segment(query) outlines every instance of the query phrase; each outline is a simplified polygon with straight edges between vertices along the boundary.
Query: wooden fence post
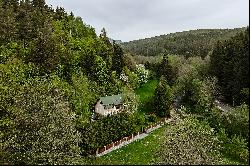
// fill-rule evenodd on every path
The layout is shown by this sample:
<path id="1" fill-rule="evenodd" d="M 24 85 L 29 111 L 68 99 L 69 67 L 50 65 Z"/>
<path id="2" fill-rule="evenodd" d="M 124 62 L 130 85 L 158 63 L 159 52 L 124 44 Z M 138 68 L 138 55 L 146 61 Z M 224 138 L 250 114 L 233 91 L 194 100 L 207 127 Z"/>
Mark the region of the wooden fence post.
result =
<path id="1" fill-rule="evenodd" d="M 132 140 L 133 138 L 133 133 L 132 135 Z"/>
<path id="2" fill-rule="evenodd" d="M 97 156 L 99 153 L 99 148 L 97 148 L 96 153 Z"/>

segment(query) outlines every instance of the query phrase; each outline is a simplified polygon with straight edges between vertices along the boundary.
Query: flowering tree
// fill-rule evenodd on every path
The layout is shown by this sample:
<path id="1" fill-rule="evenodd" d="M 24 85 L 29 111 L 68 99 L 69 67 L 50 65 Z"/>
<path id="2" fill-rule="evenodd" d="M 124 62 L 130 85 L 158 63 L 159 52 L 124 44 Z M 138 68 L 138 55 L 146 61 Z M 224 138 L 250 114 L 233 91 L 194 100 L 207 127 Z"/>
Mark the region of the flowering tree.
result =
<path id="1" fill-rule="evenodd" d="M 125 87 L 123 89 L 123 97 L 124 107 L 124 111 L 127 113 L 132 113 L 136 111 L 138 107 L 139 103 L 139 99 L 137 95 L 136 95 L 132 89 Z"/>
<path id="2" fill-rule="evenodd" d="M 219 141 L 214 132 L 208 124 L 204 121 L 200 121 L 192 116 L 189 116 L 182 120 L 178 120 L 175 124 L 170 125 L 170 129 L 166 130 L 165 136 L 165 140 L 156 154 L 156 160 L 155 164 L 166 165 L 184 165 L 189 164 L 194 165 L 221 164 L 222 159 L 220 158 L 219 149 L 220 151 Z"/>
<path id="3" fill-rule="evenodd" d="M 144 65 L 142 64 L 138 64 L 140 65 L 136 65 L 136 69 L 135 73 L 136 73 L 139 79 L 138 81 L 140 85 L 141 84 L 146 83 L 148 80 L 149 74 L 149 70 L 146 70 Z"/>
<path id="4" fill-rule="evenodd" d="M 139 79 L 137 75 L 137 74 L 132 71 L 131 71 L 126 67 L 124 67 L 122 72 L 120 76 L 120 79 L 124 82 L 130 87 L 133 89 L 136 89 L 139 85 L 138 83 L 140 82 L 138 81 Z"/>
<path id="5" fill-rule="evenodd" d="M 128 77 L 123 71 L 120 75 L 120 79 L 125 82 L 128 82 Z"/>

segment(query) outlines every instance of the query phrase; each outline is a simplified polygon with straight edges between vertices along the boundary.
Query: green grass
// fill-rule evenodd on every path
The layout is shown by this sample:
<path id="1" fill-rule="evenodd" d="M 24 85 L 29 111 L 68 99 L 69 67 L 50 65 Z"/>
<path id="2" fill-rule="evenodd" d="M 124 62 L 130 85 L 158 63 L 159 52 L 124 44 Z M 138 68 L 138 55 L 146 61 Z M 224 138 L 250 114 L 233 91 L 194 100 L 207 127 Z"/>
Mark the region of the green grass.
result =
<path id="1" fill-rule="evenodd" d="M 149 80 L 149 81 L 140 87 L 135 91 L 138 96 L 139 94 L 140 100 L 143 104 L 144 103 L 150 100 L 150 98 L 151 100 L 153 96 L 156 88 L 158 84 L 158 80 Z"/>
<path id="2" fill-rule="evenodd" d="M 156 152 L 159 148 L 164 139 L 164 132 L 168 126 L 166 125 L 161 128 L 156 130 L 144 139 L 138 140 L 119 149 L 103 156 L 98 158 L 94 158 L 90 160 L 89 159 L 89 164 L 100 165 L 104 165 L 102 164 L 109 165 L 143 165 L 150 164 L 154 162 L 154 156 Z"/>
<path id="3" fill-rule="evenodd" d="M 140 99 L 140 104 L 139 108 L 140 112 L 144 113 L 148 113 L 152 111 L 148 108 L 147 107 L 145 104 L 153 99 L 155 90 L 157 86 L 159 81 L 157 80 L 149 80 L 149 81 L 137 89 L 135 92 L 139 97 Z"/>

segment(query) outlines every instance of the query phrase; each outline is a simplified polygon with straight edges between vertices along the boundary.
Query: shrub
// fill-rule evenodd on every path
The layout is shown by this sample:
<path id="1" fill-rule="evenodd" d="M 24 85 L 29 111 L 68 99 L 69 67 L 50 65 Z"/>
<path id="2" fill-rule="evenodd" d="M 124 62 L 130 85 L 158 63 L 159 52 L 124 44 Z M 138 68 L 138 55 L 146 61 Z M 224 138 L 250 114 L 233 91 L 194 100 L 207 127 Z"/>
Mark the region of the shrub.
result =
<path id="1" fill-rule="evenodd" d="M 249 138 L 249 127 L 248 129 L 249 123 L 249 109 L 247 105 L 243 104 L 243 105 L 237 107 L 230 111 L 226 113 L 223 114 L 222 115 L 220 110 L 216 108 L 213 108 L 208 115 L 208 118 L 207 118 L 210 124 L 210 126 L 216 129 L 216 131 L 219 131 L 221 129 L 225 129 L 226 134 L 230 135 L 228 136 L 230 137 L 235 135 L 240 136 L 245 139 L 248 140 Z"/>
<path id="2" fill-rule="evenodd" d="M 219 152 L 218 154 L 219 146 L 219 142 L 217 138 L 207 123 L 203 121 L 201 123 L 196 119 L 192 117 L 188 117 L 184 119 L 177 121 L 175 125 L 170 126 L 166 131 L 165 141 L 161 146 L 159 150 L 156 154 L 156 164 L 182 165 L 186 165 L 214 164 L 218 164 L 219 158 Z"/>
<path id="3" fill-rule="evenodd" d="M 149 122 L 156 122 L 157 118 L 156 115 L 152 114 L 148 116 L 147 119 Z"/>
<path id="4" fill-rule="evenodd" d="M 224 120 L 224 125 L 226 132 L 227 133 L 231 136 L 235 135 L 241 136 L 247 140 L 249 139 L 249 108 L 247 105 L 243 104 L 243 105 L 237 107 L 231 111 L 226 114 Z"/>
<path id="5" fill-rule="evenodd" d="M 248 147 L 246 139 L 245 139 L 240 136 L 235 135 L 230 138 L 226 134 L 224 129 L 221 129 L 219 133 L 218 132 L 218 137 L 220 141 L 221 147 L 222 147 L 221 152 L 226 155 L 231 157 L 231 158 L 239 160 L 239 159 L 245 163 L 248 163 L 249 161 L 249 156 Z"/>
<path id="6" fill-rule="evenodd" d="M 210 126 L 215 129 L 216 132 L 219 132 L 220 129 L 226 127 L 223 124 L 223 117 L 220 110 L 218 108 L 214 107 L 213 107 L 209 113 L 207 114 L 207 118 L 206 118 L 208 121 Z"/>
<path id="7" fill-rule="evenodd" d="M 83 126 L 78 126 L 78 128 L 81 133 L 82 137 L 81 136 L 82 142 L 80 146 L 81 146 L 81 150 L 83 155 L 91 154 L 95 152 L 95 150 L 122 138 L 136 132 L 141 131 L 141 127 L 143 126 L 144 122 L 143 118 L 139 116 L 133 114 L 121 113 L 120 113 L 115 115 L 104 117 L 102 117 L 98 120 L 87 124 Z"/>

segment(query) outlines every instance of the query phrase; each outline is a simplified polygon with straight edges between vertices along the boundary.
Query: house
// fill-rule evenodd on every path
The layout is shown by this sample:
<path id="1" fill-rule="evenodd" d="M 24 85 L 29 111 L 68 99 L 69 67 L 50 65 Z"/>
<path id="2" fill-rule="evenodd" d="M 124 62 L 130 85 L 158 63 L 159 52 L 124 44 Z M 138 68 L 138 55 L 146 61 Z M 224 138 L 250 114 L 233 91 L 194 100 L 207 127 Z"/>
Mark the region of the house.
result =
<path id="1" fill-rule="evenodd" d="M 95 106 L 95 108 L 94 112 L 97 114 L 105 116 L 110 115 L 116 114 L 120 111 L 122 110 L 123 103 L 123 99 L 121 94 L 116 95 L 103 97 L 100 97 Z"/>

